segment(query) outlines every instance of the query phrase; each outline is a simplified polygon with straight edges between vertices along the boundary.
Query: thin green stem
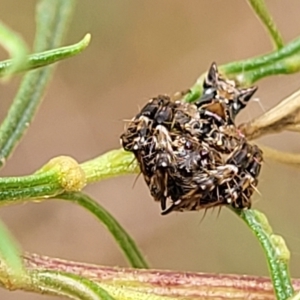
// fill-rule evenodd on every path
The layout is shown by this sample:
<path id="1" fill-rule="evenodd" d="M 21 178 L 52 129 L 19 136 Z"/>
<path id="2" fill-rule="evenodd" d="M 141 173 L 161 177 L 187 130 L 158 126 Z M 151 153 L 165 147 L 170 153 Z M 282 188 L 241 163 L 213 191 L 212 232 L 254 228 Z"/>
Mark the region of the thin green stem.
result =
<path id="1" fill-rule="evenodd" d="M 82 193 L 65 193 L 57 196 L 56 198 L 70 201 L 78 204 L 86 209 L 93 214 L 96 218 L 102 222 L 113 236 L 125 255 L 129 262 L 132 267 L 137 268 L 148 268 L 148 264 L 133 240 L 129 235 L 121 226 L 111 214 L 107 211 L 98 203 L 88 196 Z"/>
<path id="2" fill-rule="evenodd" d="M 2 266 L 0 269 L 0 281 L 2 285 L 8 288 L 12 286 L 16 288 L 21 285 L 25 282 L 30 282 L 29 277 L 24 267 L 18 247 L 8 231 L 0 221 L 0 265 Z"/>
<path id="3" fill-rule="evenodd" d="M 3 72 L 2 76 L 5 75 L 7 76 L 21 69 L 26 67 L 26 56 L 28 52 L 27 46 L 21 37 L 10 29 L 0 21 L 0 44 L 9 52 L 12 59 L 10 64 L 8 68 L 6 68 L 4 74 Z"/>
<path id="4" fill-rule="evenodd" d="M 15 189 L 20 189 L 33 187 L 43 185 L 49 183 L 53 183 L 58 181 L 58 178 L 57 171 L 54 169 L 48 171 L 31 175 L 18 177 L 0 177 L 0 196 L 1 198 L 1 193 L 6 190 Z"/>
<path id="5" fill-rule="evenodd" d="M 25 176 L 15 177 L 8 177 L 0 178 L 0 206 L 21 201 L 35 199 L 40 199 L 52 197 L 62 193 L 65 191 L 69 192 L 80 191 L 86 184 L 126 174 L 135 174 L 139 172 L 139 169 L 132 153 L 126 152 L 121 149 L 110 151 L 92 160 L 86 162 L 79 165 L 75 160 L 70 157 L 64 156 L 53 158 L 34 174 Z"/>
<path id="6" fill-rule="evenodd" d="M 268 65 L 264 65 L 256 69 L 246 72 L 242 72 L 241 74 L 234 76 L 235 80 L 237 81 L 239 85 L 243 86 L 247 86 L 251 85 L 255 82 L 265 77 L 281 74 L 292 74 L 300 71 L 300 54 L 298 54 L 286 59 L 279 61 L 273 63 Z M 223 70 L 225 70 L 226 75 L 226 66 L 224 66 Z M 228 76 L 232 78 L 231 74 Z"/>
<path id="7" fill-rule="evenodd" d="M 53 67 L 48 67 L 26 74 L 21 84 L 21 86 L 12 104 L 4 121 L 0 127 L 0 167 L 4 164 L 9 156 L 28 127 L 36 111 L 44 93 L 47 84 L 53 71 Z M 34 51 L 39 52 L 52 48 L 58 47 L 64 34 L 72 12 L 73 0 L 68 0 L 62 1 L 58 0 L 46 1 L 44 0 L 39 3 L 39 8 L 37 16 L 37 31 L 35 41 Z"/>
<path id="8" fill-rule="evenodd" d="M 62 1 L 56 0 L 39 0 L 39 1 L 36 7 L 36 18 L 37 30 L 35 38 L 34 43 L 33 49 L 37 52 L 53 49 L 59 47 L 66 34 L 70 24 L 75 8 L 76 0 L 66 0 Z"/>
<path id="9" fill-rule="evenodd" d="M 85 185 L 87 181 L 93 181 L 123 174 L 130 169 L 130 163 L 134 157 L 129 156 L 127 152 L 115 150 L 89 162 L 85 163 L 86 168 L 84 169 L 73 159 L 69 157 L 58 157 L 51 160 L 34 174 L 20 177 L 16 177 L 0 178 L 0 206 L 34 200 L 42 201 L 55 196 L 59 198 L 75 202 L 84 207 L 95 215 L 98 219 L 102 221 L 113 235 L 123 251 L 132 266 L 138 268 L 147 268 L 147 263 L 131 238 L 114 218 L 103 208 L 97 203 L 87 196 L 79 193 L 63 193 L 66 192 L 73 192 L 80 191 Z M 99 167 L 95 173 L 90 166 L 96 163 Z M 108 158 L 112 159 L 105 169 L 105 167 Z M 135 167 L 131 172 L 137 172 L 139 168 Z M 104 174 L 100 171 L 104 171 Z"/>
<path id="10" fill-rule="evenodd" d="M 89 44 L 91 38 L 91 34 L 86 34 L 82 40 L 75 44 L 38 53 L 32 54 L 25 58 L 27 63 L 23 66 L 23 65 L 17 69 L 11 70 L 12 65 L 14 61 L 11 59 L 0 62 L 0 76 L 3 76 L 7 74 L 8 70 L 10 71 L 10 74 L 22 72 L 31 70 L 46 66 L 55 63 L 64 59 L 72 57 L 82 52 Z"/>
<path id="11" fill-rule="evenodd" d="M 253 210 L 235 210 L 231 209 L 240 217 L 241 217 L 254 234 L 259 241 L 265 253 L 267 259 L 275 293 L 278 300 L 286 300 L 290 297 L 294 295 L 294 290 L 291 281 L 288 266 L 290 255 L 289 251 L 286 246 L 284 241 L 281 237 L 274 234 L 265 216 L 261 213 L 257 211 Z"/>
<path id="12" fill-rule="evenodd" d="M 128 174 L 136 174 L 139 172 L 139 168 L 133 154 L 131 152 L 127 152 L 122 149 L 115 149 L 117 150 L 112 150 L 94 159 L 88 161 L 81 164 L 81 168 L 82 168 L 85 174 L 87 183 L 90 183 L 110 178 Z"/>
<path id="13" fill-rule="evenodd" d="M 30 274 L 33 284 L 32 284 L 35 291 L 38 291 L 44 293 L 54 294 L 58 296 L 64 296 L 68 297 L 72 299 L 85 300 L 114 300 L 114 298 L 100 286 L 100 284 L 80 276 L 63 272 L 45 271 L 35 271 Z M 33 289 L 30 286 L 29 289 Z"/>
<path id="14" fill-rule="evenodd" d="M 55 196 L 66 191 L 69 192 L 80 191 L 86 184 L 85 174 L 80 166 L 73 158 L 65 156 L 60 156 L 52 159 L 40 169 L 32 175 L 17 177 L 0 178 L 0 206 L 20 202 L 27 200 L 37 199 L 40 200 Z"/>
<path id="15" fill-rule="evenodd" d="M 279 49 L 283 47 L 284 46 L 284 42 L 282 37 L 270 13 L 269 13 L 265 3 L 264 0 L 248 0 L 249 3 L 252 8 L 257 16 L 265 26 L 271 37 L 274 44 L 275 48 Z"/>
<path id="16" fill-rule="evenodd" d="M 291 74 L 300 71 L 300 38 L 298 38 L 276 51 L 256 57 L 240 61 L 233 62 L 220 66 L 219 69 L 226 77 L 233 79 L 241 86 L 248 86 L 263 78 L 275 75 L 286 74 Z M 193 102 L 202 95 L 202 86 L 206 73 L 203 73 L 197 80 L 195 84 L 191 88 L 189 93 L 183 98 L 186 102 Z"/>
<path id="17" fill-rule="evenodd" d="M 54 183 L 49 183 L 28 188 L 24 187 L 20 189 L 16 189 L 10 190 L 10 189 L 3 191 L 0 192 L 0 206 L 25 202 L 31 200 L 37 201 L 41 201 L 44 199 L 48 199 L 49 197 L 53 197 L 64 192 L 64 189 L 60 187 L 58 183 L 56 182 L 52 182 Z"/>
<path id="18" fill-rule="evenodd" d="M 229 63 L 222 66 L 219 68 L 224 72 L 230 74 L 240 73 L 256 69 L 262 66 L 268 65 L 284 59 L 288 59 L 296 55 L 300 54 L 300 38 L 296 38 L 296 39 L 286 45 L 282 48 L 277 51 L 273 51 L 273 52 L 255 57 L 248 59 L 243 60 Z"/>

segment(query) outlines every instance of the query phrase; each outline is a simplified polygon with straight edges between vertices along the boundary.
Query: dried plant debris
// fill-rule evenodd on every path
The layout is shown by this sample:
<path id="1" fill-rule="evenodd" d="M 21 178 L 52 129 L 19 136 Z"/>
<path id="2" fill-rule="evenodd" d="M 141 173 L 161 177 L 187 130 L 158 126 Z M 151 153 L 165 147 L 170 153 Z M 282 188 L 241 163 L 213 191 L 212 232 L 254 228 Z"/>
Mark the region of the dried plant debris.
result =
<path id="1" fill-rule="evenodd" d="M 294 93 L 266 112 L 262 115 L 254 119 L 247 123 L 241 124 L 239 126 L 240 130 L 246 135 L 248 140 L 256 139 L 264 135 L 277 133 L 281 132 L 285 130 L 296 132 L 300 132 L 300 89 Z"/>
<path id="2" fill-rule="evenodd" d="M 234 121 L 236 115 L 246 106 L 257 87 L 243 89 L 236 86 L 235 82 L 225 79 L 218 73 L 217 66 L 213 63 L 203 84 L 203 96 L 197 101 L 193 103 L 186 103 L 180 100 L 172 101 L 170 97 L 165 95 L 160 95 L 150 100 L 130 122 L 121 137 L 121 142 L 124 149 L 133 152 L 139 164 L 141 171 L 154 199 L 161 202 L 162 214 L 167 214 L 173 211 L 190 211 L 225 205 L 229 205 L 238 209 L 246 209 L 251 207 L 251 197 L 257 185 L 262 161 L 262 152 L 257 146 L 249 144 L 242 133 L 237 128 Z"/>

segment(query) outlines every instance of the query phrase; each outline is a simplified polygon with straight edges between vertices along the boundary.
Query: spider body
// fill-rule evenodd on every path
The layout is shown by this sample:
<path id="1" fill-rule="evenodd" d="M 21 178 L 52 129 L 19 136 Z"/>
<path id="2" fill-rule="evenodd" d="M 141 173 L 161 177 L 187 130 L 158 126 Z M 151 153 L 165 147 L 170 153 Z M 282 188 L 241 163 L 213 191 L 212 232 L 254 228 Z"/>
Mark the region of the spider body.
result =
<path id="1" fill-rule="evenodd" d="M 190 211 L 225 205 L 229 205 L 239 209 L 246 209 L 251 207 L 251 197 L 257 185 L 262 161 L 262 152 L 257 146 L 249 144 L 236 127 L 234 121 L 236 114 L 246 105 L 256 88 L 241 89 L 236 87 L 234 82 L 223 78 L 219 75 L 216 65 L 213 63 L 203 84 L 203 96 L 194 103 L 186 103 L 180 100 L 174 101 L 167 95 L 160 95 L 150 100 L 130 122 L 121 137 L 121 142 L 124 149 L 133 152 L 138 162 L 146 183 L 153 198 L 161 203 L 162 214 L 167 214 L 173 211 Z"/>

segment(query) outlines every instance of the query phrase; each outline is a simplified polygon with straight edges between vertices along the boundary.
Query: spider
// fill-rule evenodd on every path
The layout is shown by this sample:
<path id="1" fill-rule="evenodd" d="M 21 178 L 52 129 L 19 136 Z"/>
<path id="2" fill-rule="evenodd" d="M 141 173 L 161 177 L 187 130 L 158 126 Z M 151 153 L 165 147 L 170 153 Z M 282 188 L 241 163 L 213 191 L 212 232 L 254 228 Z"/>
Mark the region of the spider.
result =
<path id="1" fill-rule="evenodd" d="M 226 205 L 239 209 L 246 209 L 251 207 L 251 197 L 256 188 L 263 158 L 261 150 L 255 145 L 250 145 L 235 125 L 235 117 L 246 105 L 257 88 L 253 87 L 245 89 L 237 87 L 233 81 L 224 78 L 219 74 L 216 64 L 212 63 L 203 84 L 203 96 L 194 103 L 186 103 L 181 100 L 172 101 L 168 95 L 160 95 L 151 99 L 129 123 L 126 130 L 121 136 L 121 144 L 125 150 L 133 152 L 137 160 L 146 183 L 154 200 L 160 202 L 163 216 L 173 211 L 191 211 Z"/>

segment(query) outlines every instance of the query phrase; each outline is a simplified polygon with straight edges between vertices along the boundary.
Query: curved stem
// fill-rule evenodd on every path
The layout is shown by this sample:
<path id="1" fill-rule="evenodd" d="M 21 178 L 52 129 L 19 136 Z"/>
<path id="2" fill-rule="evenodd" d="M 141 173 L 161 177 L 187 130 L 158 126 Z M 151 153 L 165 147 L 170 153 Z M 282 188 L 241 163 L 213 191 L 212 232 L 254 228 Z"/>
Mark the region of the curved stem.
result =
<path id="1" fill-rule="evenodd" d="M 23 285 L 24 282 L 29 283 L 30 279 L 24 267 L 23 261 L 19 250 L 15 242 L 6 228 L 0 221 L 0 266 L 1 264 L 0 273 L 0 283 L 8 289 L 12 286 L 16 289 Z"/>
<path id="2" fill-rule="evenodd" d="M 265 2 L 262 0 L 248 0 L 249 3 L 252 8 L 257 16 L 265 26 L 270 35 L 275 46 L 278 49 L 282 48 L 284 45 L 283 39 L 274 22 L 272 17 L 268 11 Z"/>
<path id="3" fill-rule="evenodd" d="M 132 267 L 137 268 L 148 268 L 148 265 L 145 259 L 136 245 L 134 241 L 109 212 L 107 211 L 91 198 L 83 193 L 65 193 L 56 197 L 56 198 L 70 201 L 78 204 L 83 207 L 89 211 L 103 223 L 113 236 L 125 255 L 129 262 Z"/>
<path id="4" fill-rule="evenodd" d="M 0 166 L 4 165 L 7 159 L 28 127 L 41 100 L 48 82 L 54 68 L 46 67 L 47 68 L 26 74 L 21 84 L 21 86 L 12 104 L 4 121 L 0 127 Z M 40 52 L 50 48 L 54 48 L 60 45 L 61 41 L 66 29 L 72 10 L 72 0 L 67 0 L 63 1 L 57 0 L 52 0 L 50 4 L 49 1 L 40 1 L 37 21 L 37 31 L 35 41 L 34 51 Z"/>
<path id="5" fill-rule="evenodd" d="M 2 74 L 7 76 L 12 74 L 12 73 L 16 72 L 22 68 L 26 67 L 26 56 L 28 52 L 27 46 L 21 37 L 10 29 L 0 21 L 0 44 L 9 52 L 11 57 L 12 57 L 10 65 L 3 71 L 6 71 Z"/>
<path id="6" fill-rule="evenodd" d="M 134 242 L 115 219 L 103 208 L 96 202 L 86 195 L 79 193 L 70 193 L 79 191 L 86 185 L 86 177 L 96 179 L 93 172 L 91 175 L 89 172 L 85 173 L 75 160 L 68 157 L 59 157 L 53 159 L 39 170 L 39 171 L 32 175 L 20 177 L 0 178 L 0 206 L 33 200 L 36 201 L 42 201 L 54 197 L 74 202 L 84 207 L 96 216 L 99 220 L 103 222 L 112 234 L 132 266 L 138 268 L 148 268 L 147 264 Z M 122 171 L 126 166 L 123 161 L 120 167 L 120 159 L 110 163 L 111 176 L 118 176 L 113 172 L 121 167 Z M 109 157 L 113 153 L 118 153 L 118 151 L 112 151 L 103 157 Z M 106 173 L 104 177 L 102 173 L 97 172 L 101 179 L 110 174 Z M 119 159 L 123 156 L 117 155 Z M 89 167 L 85 170 L 91 170 Z"/>
<path id="7" fill-rule="evenodd" d="M 271 53 L 248 59 L 229 63 L 221 66 L 219 66 L 219 70 L 227 77 L 235 80 L 240 86 L 248 86 L 265 77 L 282 74 L 291 74 L 299 71 L 300 67 L 300 38 L 297 38 L 277 51 L 271 52 Z M 202 88 L 203 80 L 206 74 L 204 72 L 197 80 L 195 84 L 191 88 L 189 93 L 183 98 L 186 102 L 192 102 L 199 98 L 202 93 Z"/>
<path id="8" fill-rule="evenodd" d="M 250 211 L 235 211 L 248 225 L 255 234 L 263 247 L 266 254 L 276 293 L 280 300 L 285 299 L 293 294 L 293 290 L 289 278 L 287 267 L 288 259 L 288 251 L 285 247 L 284 242 L 277 236 L 273 234 L 264 216 L 257 212 L 249 210 Z M 78 193 L 66 193 L 56 196 L 60 198 L 76 202 L 86 208 L 104 222 L 114 236 L 133 266 L 138 267 L 146 267 L 147 265 L 143 258 L 139 253 L 134 243 L 115 220 L 104 210 L 88 196 Z M 132 156 L 126 152 L 121 150 L 115 150 L 107 153 L 100 157 L 81 165 L 81 169 L 89 182 L 127 173 L 133 173 L 138 171 L 137 166 L 132 167 Z M 65 166 L 66 157 L 61 159 L 57 158 L 39 170 L 36 175 L 39 176 L 45 172 L 53 170 L 58 171 L 57 176 L 61 181 L 68 185 L 68 178 L 72 181 L 76 176 L 68 176 L 69 170 L 77 169 L 78 165 L 74 163 L 76 167 L 61 169 L 61 165 Z M 93 171 L 94 163 L 98 165 L 97 173 Z M 26 189 L 23 185 L 21 191 Z M 81 175 L 81 172 L 74 173 Z M 81 178 L 77 181 L 81 182 Z M 27 189 L 32 190 L 32 187 Z M 18 194 L 16 197 L 20 198 Z"/>
<path id="9" fill-rule="evenodd" d="M 43 293 L 53 294 L 59 296 L 64 296 L 68 297 L 72 299 L 85 300 L 113 300 L 115 299 L 107 292 L 97 283 L 78 275 L 70 274 L 65 272 L 55 271 L 39 271 L 41 270 L 30 273 L 33 284 L 28 288 L 38 292 Z"/>
<path id="10" fill-rule="evenodd" d="M 261 213 L 257 211 L 253 210 L 236 210 L 232 209 L 238 216 L 242 218 L 255 235 L 259 241 L 265 253 L 267 260 L 273 284 L 274 290 L 278 300 L 286 300 L 290 297 L 294 295 L 294 291 L 289 274 L 288 265 L 290 257 L 290 254 L 282 237 L 274 234 L 265 216 Z"/>
<path id="11" fill-rule="evenodd" d="M 13 70 L 11 69 L 14 61 L 11 59 L 0 62 L 0 76 L 7 75 L 8 71 L 12 74 L 31 70 L 46 66 L 57 62 L 64 59 L 72 57 L 82 52 L 89 44 L 91 38 L 91 34 L 86 34 L 82 40 L 75 44 L 46 51 L 32 54 L 27 57 L 24 57 L 25 64 Z"/>

